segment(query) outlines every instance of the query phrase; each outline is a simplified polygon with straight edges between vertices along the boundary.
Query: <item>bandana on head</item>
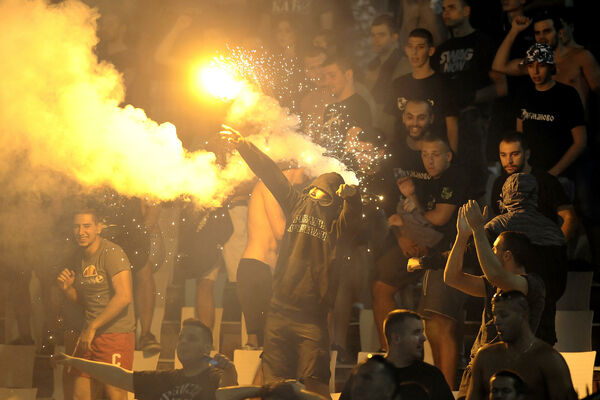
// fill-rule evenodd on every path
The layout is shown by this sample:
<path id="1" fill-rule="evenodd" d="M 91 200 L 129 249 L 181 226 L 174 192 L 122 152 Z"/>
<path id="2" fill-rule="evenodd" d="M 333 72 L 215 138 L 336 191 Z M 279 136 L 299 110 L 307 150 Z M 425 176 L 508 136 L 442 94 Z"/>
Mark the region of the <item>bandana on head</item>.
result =
<path id="1" fill-rule="evenodd" d="M 536 43 L 527 50 L 525 57 L 520 64 L 523 65 L 530 64 L 535 62 L 555 65 L 552 48 L 549 45 L 541 43 Z"/>

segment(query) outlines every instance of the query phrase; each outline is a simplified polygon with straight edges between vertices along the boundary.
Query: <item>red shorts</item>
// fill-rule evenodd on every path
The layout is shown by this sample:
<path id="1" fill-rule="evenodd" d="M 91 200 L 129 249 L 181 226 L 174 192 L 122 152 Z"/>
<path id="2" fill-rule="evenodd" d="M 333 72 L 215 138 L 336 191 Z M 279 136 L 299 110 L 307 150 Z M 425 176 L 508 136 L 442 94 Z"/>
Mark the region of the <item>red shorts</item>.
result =
<path id="1" fill-rule="evenodd" d="M 89 352 L 83 353 L 78 346 L 76 350 L 74 356 L 93 361 L 103 362 L 119 366 L 132 371 L 133 361 L 133 357 L 135 346 L 135 332 L 127 333 L 107 333 L 101 334 L 95 337 L 92 341 Z M 87 374 L 73 368 L 72 367 L 71 374 L 76 376 L 91 377 Z"/>

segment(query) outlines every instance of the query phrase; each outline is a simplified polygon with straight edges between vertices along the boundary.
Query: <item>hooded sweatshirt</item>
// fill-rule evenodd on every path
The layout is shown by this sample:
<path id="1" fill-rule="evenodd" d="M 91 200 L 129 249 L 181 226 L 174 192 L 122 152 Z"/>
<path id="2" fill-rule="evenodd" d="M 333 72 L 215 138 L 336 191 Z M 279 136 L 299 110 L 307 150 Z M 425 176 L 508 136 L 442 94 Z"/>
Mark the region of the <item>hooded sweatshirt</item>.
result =
<path id="1" fill-rule="evenodd" d="M 333 172 L 324 174 L 318 177 L 301 192 L 294 188 L 288 181 L 274 162 L 251 143 L 243 142 L 238 146 L 238 151 L 253 171 L 264 183 L 281 206 L 286 218 L 286 229 L 280 245 L 279 255 L 274 274 L 272 306 L 294 311 L 323 314 L 332 306 L 338 273 L 332 269 L 336 244 L 344 232 L 349 233 L 357 230 L 360 222 L 361 208 L 360 196 L 358 192 L 349 199 L 343 200 L 335 193 L 344 180 L 339 174 Z M 327 194 L 324 198 L 317 200 L 309 196 L 309 190 L 316 186 Z"/>
<path id="2" fill-rule="evenodd" d="M 486 224 L 486 230 L 493 233 L 494 237 L 505 231 L 516 231 L 524 233 L 534 245 L 547 246 L 565 246 L 566 242 L 563 234 L 557 224 L 538 211 L 538 186 L 535 178 L 532 174 L 516 173 L 508 177 L 502 188 L 502 198 L 501 207 L 507 211 L 497 216 Z"/>
<path id="3" fill-rule="evenodd" d="M 526 267 L 528 273 L 537 273 L 544 281 L 546 289 L 545 305 L 536 336 L 552 345 L 556 342 L 555 323 L 556 302 L 564 292 L 566 283 L 567 273 L 566 241 L 562 232 L 557 224 L 538 211 L 537 206 L 537 182 L 533 174 L 515 173 L 508 177 L 503 186 L 501 207 L 507 212 L 497 216 L 486 224 L 485 228 L 493 240 L 504 231 L 516 231 L 524 233 L 532 243 L 535 250 L 529 257 L 529 263 Z"/>

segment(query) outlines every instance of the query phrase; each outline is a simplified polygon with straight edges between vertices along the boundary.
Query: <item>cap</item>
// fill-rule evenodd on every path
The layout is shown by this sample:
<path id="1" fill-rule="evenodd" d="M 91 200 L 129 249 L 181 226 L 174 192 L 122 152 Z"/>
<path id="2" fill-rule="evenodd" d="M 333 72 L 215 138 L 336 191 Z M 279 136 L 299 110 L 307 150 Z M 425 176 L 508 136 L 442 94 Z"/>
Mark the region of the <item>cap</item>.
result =
<path id="1" fill-rule="evenodd" d="M 527 50 L 525 58 L 521 62 L 520 64 L 523 65 L 529 64 L 535 62 L 555 65 L 552 48 L 548 45 L 543 43 L 536 43 Z"/>

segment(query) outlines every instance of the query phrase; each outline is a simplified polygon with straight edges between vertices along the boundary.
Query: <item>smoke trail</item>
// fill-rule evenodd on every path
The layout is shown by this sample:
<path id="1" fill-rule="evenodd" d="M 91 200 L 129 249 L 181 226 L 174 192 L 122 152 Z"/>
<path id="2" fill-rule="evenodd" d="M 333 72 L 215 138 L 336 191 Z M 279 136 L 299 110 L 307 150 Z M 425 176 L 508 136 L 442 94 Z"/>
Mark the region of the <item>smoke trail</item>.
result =
<path id="1" fill-rule="evenodd" d="M 97 42 L 95 29 L 98 13 L 77 0 L 50 5 L 44 0 L 5 0 L 0 3 L 0 52 L 4 58 L 0 65 L 0 156 L 4 160 L 16 152 L 27 152 L 32 167 L 44 167 L 62 173 L 87 187 L 109 185 L 122 194 L 130 196 L 149 196 L 156 199 L 167 200 L 190 194 L 200 206 L 214 206 L 220 204 L 236 185 L 250 177 L 251 173 L 238 156 L 233 156 L 224 170 L 217 166 L 214 154 L 206 151 L 187 152 L 177 137 L 175 127 L 170 123 L 159 124 L 148 118 L 143 111 L 132 106 L 119 107 L 124 98 L 123 78 L 110 63 L 99 63 L 92 50 Z M 339 162 L 321 157 L 322 150 L 295 132 L 296 120 L 288 116 L 274 100 L 254 91 L 246 90 L 234 103 L 228 119 L 233 126 L 261 126 L 253 140 L 276 160 L 302 158 L 314 173 L 343 169 Z M 7 171 L 6 165 L 0 165 L 0 171 Z"/>

